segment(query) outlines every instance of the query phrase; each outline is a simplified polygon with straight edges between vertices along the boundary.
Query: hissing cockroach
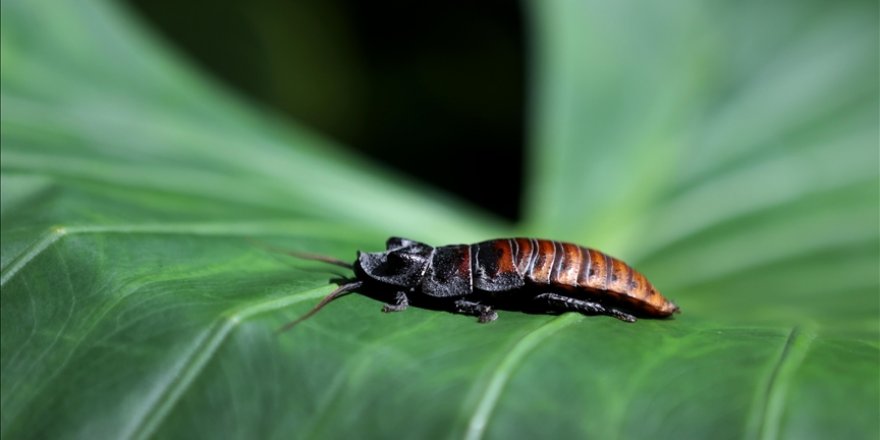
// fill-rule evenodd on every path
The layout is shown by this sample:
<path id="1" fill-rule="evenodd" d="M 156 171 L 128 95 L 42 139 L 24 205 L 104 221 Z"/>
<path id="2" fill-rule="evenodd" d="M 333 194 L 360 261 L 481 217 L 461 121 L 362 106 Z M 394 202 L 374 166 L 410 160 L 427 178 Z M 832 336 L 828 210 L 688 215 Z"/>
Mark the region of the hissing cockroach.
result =
<path id="1" fill-rule="evenodd" d="M 384 252 L 369 253 L 359 252 L 353 264 L 323 256 L 294 253 L 298 257 L 321 261 L 352 269 L 355 275 L 326 297 L 307 314 L 285 326 L 285 330 L 309 317 L 331 301 L 354 290 L 389 302 L 382 307 L 384 312 L 402 311 L 411 304 L 479 317 L 479 322 L 484 323 L 498 319 L 494 308 L 550 313 L 574 311 L 589 315 L 608 315 L 626 322 L 636 322 L 636 316 L 664 318 L 680 311 L 677 306 L 658 292 L 644 276 L 621 261 L 595 250 L 563 242 L 528 238 L 497 239 L 478 243 L 436 247 L 403 238 L 391 237 Z"/>

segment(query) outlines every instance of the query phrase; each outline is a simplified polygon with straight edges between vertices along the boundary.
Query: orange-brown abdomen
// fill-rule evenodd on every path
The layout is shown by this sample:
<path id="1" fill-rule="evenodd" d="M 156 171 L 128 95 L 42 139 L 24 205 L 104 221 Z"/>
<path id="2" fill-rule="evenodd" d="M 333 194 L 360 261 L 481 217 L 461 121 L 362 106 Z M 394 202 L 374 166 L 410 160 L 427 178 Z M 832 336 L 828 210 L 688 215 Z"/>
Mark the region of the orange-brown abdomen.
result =
<path id="1" fill-rule="evenodd" d="M 499 250 L 498 255 L 509 261 L 498 261 L 496 267 L 513 268 L 522 276 L 526 286 L 538 287 L 546 285 L 548 291 L 565 292 L 623 305 L 630 309 L 652 316 L 664 317 L 678 311 L 678 307 L 659 293 L 647 280 L 644 276 L 623 262 L 598 251 L 568 243 L 538 239 L 517 238 L 487 241 Z"/>

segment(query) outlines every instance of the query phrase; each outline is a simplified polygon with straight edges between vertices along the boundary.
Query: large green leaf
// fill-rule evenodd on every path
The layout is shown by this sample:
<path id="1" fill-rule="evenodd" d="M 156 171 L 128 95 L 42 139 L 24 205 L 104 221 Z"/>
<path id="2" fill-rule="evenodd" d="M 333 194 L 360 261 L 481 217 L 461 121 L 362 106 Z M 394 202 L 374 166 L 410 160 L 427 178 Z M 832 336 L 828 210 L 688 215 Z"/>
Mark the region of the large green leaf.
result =
<path id="1" fill-rule="evenodd" d="M 2 2 L 2 236 L 0 332 L 0 430 L 4 438 L 379 437 L 644 437 L 876 438 L 880 432 L 880 303 L 878 299 L 878 60 L 876 3 L 736 2 L 536 2 L 527 8 L 534 37 L 531 169 L 526 223 L 517 229 L 350 156 L 306 129 L 276 121 L 199 76 L 113 3 Z M 492 325 L 478 325 L 469 318 L 419 309 L 383 316 L 375 300 L 350 295 L 287 334 L 273 332 L 331 290 L 326 269 L 267 252 L 252 240 L 351 259 L 356 249 L 378 250 L 388 234 L 402 234 L 439 244 L 507 235 L 512 231 L 582 242 L 632 261 L 685 310 L 676 320 L 623 324 L 610 319 L 504 313 Z"/>

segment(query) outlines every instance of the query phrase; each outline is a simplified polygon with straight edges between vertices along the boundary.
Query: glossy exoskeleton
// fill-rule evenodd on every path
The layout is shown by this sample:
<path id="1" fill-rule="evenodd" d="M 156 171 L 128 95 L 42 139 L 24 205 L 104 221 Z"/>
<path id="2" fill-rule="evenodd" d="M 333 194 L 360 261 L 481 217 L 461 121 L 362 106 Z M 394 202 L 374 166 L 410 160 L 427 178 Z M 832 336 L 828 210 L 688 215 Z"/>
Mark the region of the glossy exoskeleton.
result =
<path id="1" fill-rule="evenodd" d="M 436 247 L 403 238 L 393 237 L 388 240 L 385 252 L 367 253 L 359 251 L 354 265 L 327 257 L 299 254 L 294 255 L 335 264 L 353 269 L 355 277 L 326 297 L 306 315 L 287 325 L 285 330 L 310 316 L 330 301 L 352 291 L 359 291 L 370 296 L 387 300 L 383 312 L 394 312 L 406 309 L 410 304 L 462 314 L 476 316 L 483 323 L 497 319 L 495 308 L 543 313 L 558 313 L 573 311 L 589 315 L 608 315 L 627 322 L 636 322 L 636 316 L 663 318 L 679 311 L 678 307 L 659 293 L 643 275 L 621 261 L 598 251 L 563 242 L 526 238 L 496 239 L 469 245 L 465 244 Z"/>

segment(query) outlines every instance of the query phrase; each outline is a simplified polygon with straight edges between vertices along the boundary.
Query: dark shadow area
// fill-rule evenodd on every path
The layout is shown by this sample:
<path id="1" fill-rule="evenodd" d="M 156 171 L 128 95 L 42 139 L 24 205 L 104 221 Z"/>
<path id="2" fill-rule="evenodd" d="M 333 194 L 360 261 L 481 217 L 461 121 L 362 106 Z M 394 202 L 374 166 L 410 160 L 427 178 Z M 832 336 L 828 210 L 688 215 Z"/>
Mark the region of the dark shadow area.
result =
<path id="1" fill-rule="evenodd" d="M 675 316 L 661 317 L 649 313 L 633 304 L 613 300 L 611 296 L 601 292 L 566 292 L 551 288 L 537 289 L 526 288 L 503 292 L 475 292 L 466 296 L 443 298 L 435 298 L 416 292 L 408 293 L 409 306 L 435 311 L 462 315 L 463 313 L 456 311 L 455 300 L 462 299 L 489 306 L 496 311 L 518 312 L 533 315 L 560 315 L 564 313 L 577 313 L 587 316 L 621 320 L 611 311 L 617 311 L 634 319 L 622 319 L 628 323 L 643 319 L 674 320 Z M 609 310 L 609 312 L 587 312 L 561 308 L 534 299 L 538 294 L 556 291 L 565 296 L 587 300 Z M 381 312 L 383 304 L 394 304 L 397 291 L 403 289 L 368 282 L 352 292 L 371 298 L 376 301 L 376 310 Z M 327 280 L 333 284 L 342 285 L 357 281 L 356 277 L 340 277 Z M 406 310 L 390 313 L 406 313 Z M 472 316 L 476 323 L 478 317 Z"/>
<path id="2" fill-rule="evenodd" d="M 525 44 L 520 4 L 506 2 L 453 5 L 441 2 L 417 9 L 411 2 L 353 2 L 340 0 L 287 2 L 281 0 L 192 2 L 164 0 L 128 0 L 140 14 L 165 37 L 215 77 L 253 99 L 337 141 L 391 167 L 453 193 L 489 211 L 513 220 L 519 217 L 523 173 Z"/>

